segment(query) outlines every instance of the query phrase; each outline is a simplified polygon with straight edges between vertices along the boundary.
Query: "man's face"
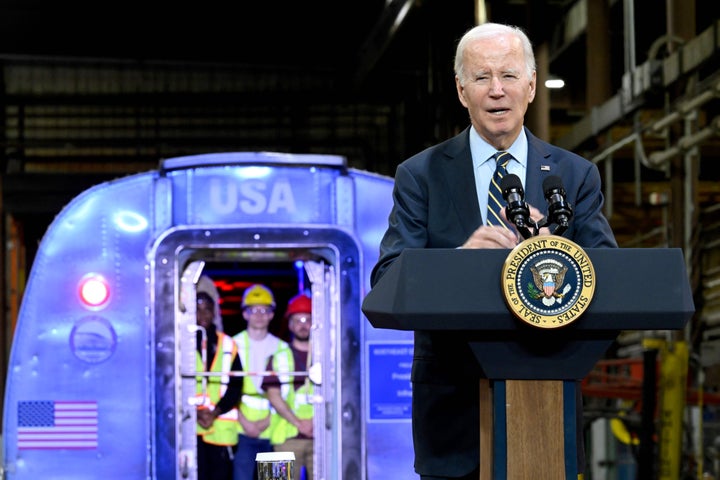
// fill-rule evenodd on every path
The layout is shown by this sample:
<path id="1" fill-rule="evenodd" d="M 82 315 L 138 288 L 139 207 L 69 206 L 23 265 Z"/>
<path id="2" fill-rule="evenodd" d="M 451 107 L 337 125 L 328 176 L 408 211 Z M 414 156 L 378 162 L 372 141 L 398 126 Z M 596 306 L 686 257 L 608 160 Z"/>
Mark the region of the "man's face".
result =
<path id="1" fill-rule="evenodd" d="M 534 71 L 529 77 L 521 42 L 515 36 L 507 34 L 474 41 L 468 45 L 463 58 L 464 63 L 463 78 L 456 77 L 456 86 L 460 101 L 468 110 L 472 125 L 482 138 L 499 150 L 506 150 L 518 136 L 522 128 L 527 107 L 535 97 L 536 76 Z"/>
<path id="2" fill-rule="evenodd" d="M 210 327 L 213 323 L 214 317 L 214 310 L 215 306 L 213 301 L 203 297 L 198 297 L 196 305 L 196 321 L 198 325 L 206 329 Z"/>
<path id="3" fill-rule="evenodd" d="M 288 327 L 294 338 L 301 341 L 305 341 L 309 340 L 310 333 L 312 325 L 312 317 L 310 313 L 306 313 L 298 312 L 300 313 L 295 313 L 289 316 L 288 321 Z"/>
<path id="4" fill-rule="evenodd" d="M 248 328 L 259 329 L 267 329 L 274 316 L 274 308 L 269 305 L 254 305 L 252 306 L 248 306 L 243 309 L 243 316 L 248 324 Z"/>

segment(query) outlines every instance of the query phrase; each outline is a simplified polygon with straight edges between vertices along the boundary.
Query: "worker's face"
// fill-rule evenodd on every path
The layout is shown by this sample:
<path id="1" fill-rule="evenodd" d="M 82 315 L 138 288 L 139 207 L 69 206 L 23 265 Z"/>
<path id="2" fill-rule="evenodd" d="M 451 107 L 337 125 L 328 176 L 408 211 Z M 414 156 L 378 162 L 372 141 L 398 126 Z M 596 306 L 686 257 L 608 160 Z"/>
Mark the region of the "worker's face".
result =
<path id="1" fill-rule="evenodd" d="M 535 72 L 529 75 L 527 69 L 521 41 L 513 35 L 503 34 L 492 38 L 475 40 L 468 45 L 463 56 L 463 78 L 456 77 L 456 86 L 460 101 L 468 110 L 472 125 L 482 138 L 499 150 L 506 150 L 518 136 L 522 128 L 527 107 L 535 97 L 536 77 Z"/>
<path id="2" fill-rule="evenodd" d="M 204 298 L 198 298 L 196 305 L 196 320 L 198 325 L 206 329 L 213 324 L 214 316 L 214 310 L 215 306 L 213 302 L 208 300 Z"/>
<path id="3" fill-rule="evenodd" d="M 254 305 L 243 308 L 243 316 L 248 324 L 248 328 L 259 329 L 267 329 L 274 316 L 274 307 L 267 305 Z"/>
<path id="4" fill-rule="evenodd" d="M 310 313 L 301 313 L 292 314 L 288 319 L 288 328 L 292 333 L 294 338 L 298 340 L 305 341 L 309 340 L 312 323 L 312 317 Z"/>

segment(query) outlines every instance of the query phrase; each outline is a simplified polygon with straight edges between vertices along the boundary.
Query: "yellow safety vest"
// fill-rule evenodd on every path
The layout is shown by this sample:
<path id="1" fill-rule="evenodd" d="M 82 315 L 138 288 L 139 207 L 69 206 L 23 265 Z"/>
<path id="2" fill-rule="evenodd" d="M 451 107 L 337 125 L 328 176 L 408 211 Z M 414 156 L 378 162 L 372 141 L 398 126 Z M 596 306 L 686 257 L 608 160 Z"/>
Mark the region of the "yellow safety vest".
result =
<path id="1" fill-rule="evenodd" d="M 217 445 L 236 445 L 238 440 L 237 433 L 238 412 L 237 408 L 233 408 L 227 412 L 218 416 L 208 430 L 197 424 L 197 434 L 202 436 L 206 443 Z M 196 377 L 196 397 L 199 405 L 209 409 L 214 409 L 227 390 L 227 385 L 230 379 L 230 375 L 207 376 L 207 391 L 203 394 L 201 376 Z M 218 373 L 229 372 L 233 362 L 238 353 L 238 347 L 231 337 L 218 331 L 218 346 L 210 368 L 210 372 Z M 196 371 L 201 372 L 205 371 L 200 353 L 196 351 Z"/>
<path id="2" fill-rule="evenodd" d="M 314 410 L 312 402 L 314 387 L 307 377 L 302 387 L 296 390 L 294 386 L 294 376 L 286 372 L 295 372 L 294 357 L 291 348 L 287 348 L 276 353 L 273 357 L 273 370 L 279 373 L 277 375 L 280 382 L 280 389 L 282 397 L 290 408 L 299 419 L 313 419 Z M 296 437 L 298 433 L 298 428 L 284 418 L 278 413 L 274 411 L 271 421 L 271 444 L 276 445 L 284 443 L 287 439 Z"/>
<path id="3" fill-rule="evenodd" d="M 246 418 L 251 421 L 257 421 L 262 419 L 273 413 L 274 411 L 265 393 L 257 389 L 250 375 L 244 376 L 243 393 L 239 406 L 241 411 Z M 233 337 L 237 344 L 244 371 L 249 371 L 250 366 L 249 337 L 245 329 Z M 278 343 L 275 354 L 285 348 L 288 348 L 288 343 L 278 338 Z M 271 433 L 271 428 L 267 428 L 260 434 L 259 438 L 266 439 L 270 439 Z M 244 434 L 244 429 L 241 424 L 237 421 L 237 433 Z M 268 363 L 264 361 L 264 366 Z"/>

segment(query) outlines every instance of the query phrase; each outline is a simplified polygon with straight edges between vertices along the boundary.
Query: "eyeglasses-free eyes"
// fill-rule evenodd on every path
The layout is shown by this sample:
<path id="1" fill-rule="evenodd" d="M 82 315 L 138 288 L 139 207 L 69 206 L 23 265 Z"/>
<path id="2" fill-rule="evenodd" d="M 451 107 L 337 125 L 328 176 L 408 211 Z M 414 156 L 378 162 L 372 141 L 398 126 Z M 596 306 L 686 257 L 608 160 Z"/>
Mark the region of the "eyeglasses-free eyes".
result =
<path id="1" fill-rule="evenodd" d="M 262 314 L 262 315 L 274 313 L 274 309 L 271 307 L 253 306 L 251 307 L 247 307 L 243 310 L 250 314 Z"/>

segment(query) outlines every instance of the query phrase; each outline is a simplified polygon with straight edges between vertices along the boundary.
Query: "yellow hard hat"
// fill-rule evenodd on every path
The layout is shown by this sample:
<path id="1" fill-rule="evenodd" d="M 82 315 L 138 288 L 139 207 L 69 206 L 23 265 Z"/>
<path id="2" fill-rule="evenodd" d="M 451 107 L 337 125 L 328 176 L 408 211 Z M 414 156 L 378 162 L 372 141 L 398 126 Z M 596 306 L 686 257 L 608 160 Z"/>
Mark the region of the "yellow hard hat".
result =
<path id="1" fill-rule="evenodd" d="M 261 305 L 268 305 L 274 308 L 276 305 L 273 295 L 269 288 L 261 284 L 254 284 L 246 289 L 243 295 L 242 302 L 242 307 L 244 308 L 248 306 Z"/>

